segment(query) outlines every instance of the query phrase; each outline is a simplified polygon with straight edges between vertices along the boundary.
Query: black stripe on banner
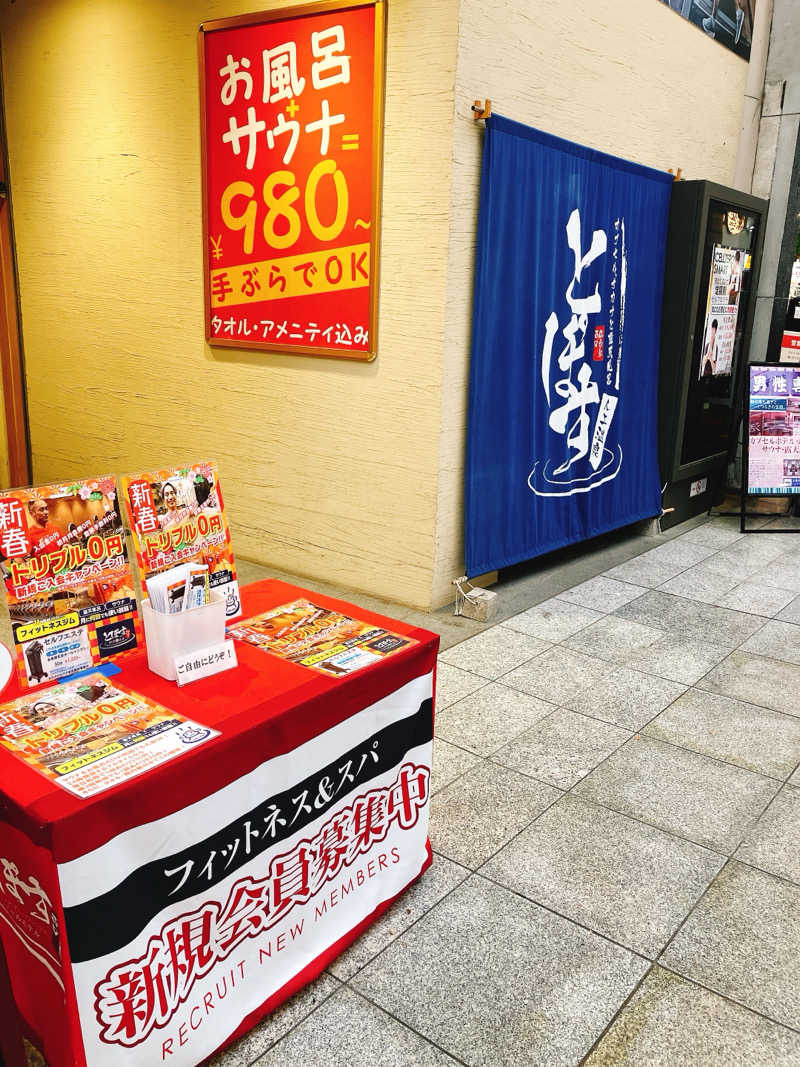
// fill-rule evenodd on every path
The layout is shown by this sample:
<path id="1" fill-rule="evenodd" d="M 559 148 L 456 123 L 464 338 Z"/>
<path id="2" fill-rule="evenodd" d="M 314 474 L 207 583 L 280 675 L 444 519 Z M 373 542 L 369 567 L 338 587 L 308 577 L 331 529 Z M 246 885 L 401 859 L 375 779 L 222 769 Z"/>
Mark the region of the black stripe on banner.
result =
<path id="1" fill-rule="evenodd" d="M 415 713 L 380 730 L 293 787 L 266 800 L 213 835 L 177 853 L 143 865 L 108 892 L 64 910 L 71 961 L 77 963 L 101 957 L 130 943 L 163 908 L 212 888 L 266 850 L 295 835 L 352 792 L 399 764 L 408 751 L 432 740 L 432 700 L 426 698 Z"/>

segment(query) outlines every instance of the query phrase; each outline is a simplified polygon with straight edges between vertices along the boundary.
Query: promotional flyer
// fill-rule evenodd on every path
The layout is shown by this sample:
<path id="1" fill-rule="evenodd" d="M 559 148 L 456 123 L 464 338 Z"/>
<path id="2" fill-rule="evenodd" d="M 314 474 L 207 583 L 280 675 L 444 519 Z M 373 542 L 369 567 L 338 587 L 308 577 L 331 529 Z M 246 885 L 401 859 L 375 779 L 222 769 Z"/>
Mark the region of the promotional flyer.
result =
<path id="1" fill-rule="evenodd" d="M 36 698 L 21 698 L 0 707 L 0 744 L 42 774 L 77 796 L 86 798 L 118 785 L 175 757 L 218 735 L 215 731 L 190 721 L 145 697 L 112 683 L 102 674 L 92 674 L 48 689 Z"/>
<path id="2" fill-rule="evenodd" d="M 732 374 L 732 367 L 743 272 L 747 265 L 748 253 L 721 245 L 714 245 L 713 249 L 699 372 L 700 379 Z"/>
<path id="3" fill-rule="evenodd" d="M 0 562 L 16 649 L 18 679 L 23 686 L 37 686 L 95 666 L 110 657 L 135 649 L 141 638 L 132 577 L 113 475 L 73 482 L 0 492 Z"/>
<path id="4" fill-rule="evenodd" d="M 236 618 L 241 611 L 236 571 L 217 468 L 215 462 L 200 462 L 181 468 L 136 473 L 121 477 L 122 491 L 133 536 L 143 588 L 149 577 L 191 561 L 208 567 L 208 586 L 226 596 L 226 618 Z"/>
<path id="5" fill-rule="evenodd" d="M 783 495 L 800 493 L 800 370 L 774 365 L 752 365 L 749 369 L 750 378 L 749 397 L 748 488 L 750 494 L 771 494 Z"/>
<path id="6" fill-rule="evenodd" d="M 414 643 L 413 639 L 395 634 L 372 624 L 356 620 L 327 608 L 320 607 L 307 600 L 297 600 L 240 623 L 228 630 L 228 636 L 254 645 L 281 658 L 335 677 L 348 674 L 373 664 Z"/>

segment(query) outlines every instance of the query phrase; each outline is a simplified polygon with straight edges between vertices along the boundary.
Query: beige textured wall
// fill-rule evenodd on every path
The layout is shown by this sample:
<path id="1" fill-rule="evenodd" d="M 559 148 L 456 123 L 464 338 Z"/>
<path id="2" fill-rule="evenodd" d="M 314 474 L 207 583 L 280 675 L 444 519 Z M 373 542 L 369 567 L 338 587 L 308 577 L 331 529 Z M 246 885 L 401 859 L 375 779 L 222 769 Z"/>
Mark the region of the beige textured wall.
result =
<path id="1" fill-rule="evenodd" d="M 571 0 L 570 4 L 521 0 L 461 0 L 456 80 L 452 193 L 447 293 L 435 567 L 432 599 L 435 604 L 447 603 L 453 595 L 449 580 L 463 572 L 463 477 L 474 253 L 483 124 L 473 122 L 469 108 L 474 98 L 491 98 L 494 111 L 563 137 L 661 169 L 681 167 L 686 178 L 706 178 L 725 183 L 732 182 L 747 64 L 656 0 Z"/>
<path id="2" fill-rule="evenodd" d="M 378 359 L 369 365 L 269 354 L 213 352 L 203 338 L 201 205 L 196 33 L 200 21 L 259 8 L 250 0 L 21 0 L 1 0 L 0 27 L 35 479 L 40 481 L 210 456 L 219 460 L 237 555 L 423 607 L 430 603 L 435 526 L 446 263 L 457 23 L 457 0 L 389 0 L 382 260 Z"/>

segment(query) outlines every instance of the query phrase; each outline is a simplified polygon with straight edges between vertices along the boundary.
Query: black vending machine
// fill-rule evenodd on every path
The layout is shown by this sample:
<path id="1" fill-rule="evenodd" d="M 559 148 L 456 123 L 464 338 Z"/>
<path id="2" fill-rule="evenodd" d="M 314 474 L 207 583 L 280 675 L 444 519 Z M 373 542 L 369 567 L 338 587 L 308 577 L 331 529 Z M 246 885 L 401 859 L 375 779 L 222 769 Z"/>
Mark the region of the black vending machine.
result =
<path id="1" fill-rule="evenodd" d="M 661 338 L 659 404 L 659 449 L 663 496 L 663 529 L 708 509 L 722 499 L 728 464 L 736 450 L 739 395 L 748 355 L 768 201 L 704 180 L 674 182 L 672 192 L 667 243 Z"/>

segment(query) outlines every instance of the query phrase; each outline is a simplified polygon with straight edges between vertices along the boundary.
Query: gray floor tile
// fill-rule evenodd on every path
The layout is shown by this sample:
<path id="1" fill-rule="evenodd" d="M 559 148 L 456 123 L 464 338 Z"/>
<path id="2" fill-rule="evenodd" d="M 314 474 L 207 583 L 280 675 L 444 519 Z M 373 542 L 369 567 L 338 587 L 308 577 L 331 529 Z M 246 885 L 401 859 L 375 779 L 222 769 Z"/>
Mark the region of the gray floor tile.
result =
<path id="1" fill-rule="evenodd" d="M 796 624 L 800 624 L 800 596 L 796 596 L 777 616 L 779 620 Z"/>
<path id="2" fill-rule="evenodd" d="M 322 974 L 313 982 L 305 987 L 270 1014 L 266 1019 L 228 1048 L 210 1060 L 206 1067 L 248 1067 L 295 1026 L 300 1023 L 341 987 L 339 982 L 328 974 Z"/>
<path id="3" fill-rule="evenodd" d="M 680 564 L 673 564 L 663 561 L 645 558 L 646 554 L 612 568 L 605 573 L 606 578 L 629 583 L 643 587 L 654 588 L 659 586 L 678 575 L 686 568 Z"/>
<path id="4" fill-rule="evenodd" d="M 800 884 L 800 790 L 787 785 L 775 798 L 757 824 L 748 831 L 744 841 L 737 851 L 736 858 L 768 872 Z"/>
<path id="5" fill-rule="evenodd" d="M 378 921 L 369 928 L 330 965 L 329 971 L 337 978 L 345 982 L 349 979 L 436 904 L 470 874 L 469 870 L 454 863 L 443 856 L 434 854 L 432 865 L 384 914 Z"/>
<path id="6" fill-rule="evenodd" d="M 776 519 L 763 528 L 763 533 L 770 533 L 770 539 L 779 542 L 784 548 L 784 552 L 794 552 L 800 547 L 800 515 Z"/>
<path id="7" fill-rule="evenodd" d="M 777 544 L 783 549 L 784 553 L 791 553 L 795 551 L 799 548 L 800 537 L 798 537 L 800 529 L 797 525 L 798 519 L 794 518 L 795 526 L 783 528 L 771 524 L 763 529 L 763 533 L 769 533 L 770 544 Z"/>
<path id="8" fill-rule="evenodd" d="M 469 769 L 481 762 L 481 758 L 473 753 L 451 744 L 438 737 L 434 737 L 431 786 L 431 793 L 435 794 L 458 778 Z"/>
<path id="9" fill-rule="evenodd" d="M 436 710 L 444 708 L 478 689 L 487 683 L 486 679 L 464 670 L 450 665 L 439 659 L 437 664 L 435 706 Z"/>
<path id="10" fill-rule="evenodd" d="M 646 592 L 644 588 L 627 582 L 615 580 L 601 575 L 590 579 L 559 594 L 559 599 L 595 610 L 602 613 L 609 613 Z"/>
<path id="11" fill-rule="evenodd" d="M 559 708 L 492 756 L 492 760 L 525 774 L 565 790 L 570 788 L 629 738 L 631 731 Z"/>
<path id="12" fill-rule="evenodd" d="M 739 517 L 738 513 L 734 515 L 711 515 L 708 520 L 709 525 L 714 526 L 723 526 L 729 529 L 739 529 Z M 752 529 L 756 530 L 768 525 L 776 520 L 774 515 L 753 515 L 748 517 L 748 529 Z"/>
<path id="13" fill-rule="evenodd" d="M 721 526 L 709 521 L 690 530 L 676 538 L 681 541 L 688 541 L 706 546 L 715 550 L 726 547 L 743 536 L 738 528 Z"/>
<path id="14" fill-rule="evenodd" d="M 635 558 L 642 560 L 651 560 L 685 569 L 694 565 L 713 555 L 717 548 L 700 543 L 693 543 L 685 539 L 675 538 Z"/>
<path id="15" fill-rule="evenodd" d="M 409 1063 L 423 1067 L 444 1067 L 454 1064 L 453 1059 L 437 1049 L 394 1018 L 346 987 L 332 997 L 271 1050 L 258 1059 L 253 1067 L 310 1067 L 352 1067 L 369 1062 L 369 1050 L 373 1050 L 382 1067 L 406 1067 Z"/>
<path id="16" fill-rule="evenodd" d="M 750 614 L 700 602 L 652 589 L 641 597 L 617 610 L 616 615 L 654 627 L 677 633 L 688 640 L 710 641 L 715 644 L 732 648 L 737 647 L 763 625 L 763 620 Z"/>
<path id="17" fill-rule="evenodd" d="M 675 538 L 605 572 L 607 576 L 620 580 L 651 587 L 659 585 L 670 578 L 699 563 L 714 553 L 715 548 Z"/>
<path id="18" fill-rule="evenodd" d="M 422 1034 L 464 1062 L 485 1067 L 524 1064 L 528 1067 L 552 1067 L 578 1063 L 647 969 L 644 960 L 498 886 L 475 876 L 457 889 L 352 980 L 356 987 Z"/>
<path id="19" fill-rule="evenodd" d="M 748 554 L 732 551 L 738 546 L 734 545 L 729 548 L 723 549 L 703 562 L 704 570 L 730 579 L 738 584 L 751 579 L 769 561 L 768 557 L 752 552 Z"/>
<path id="20" fill-rule="evenodd" d="M 782 590 L 788 590 L 800 594 L 800 544 L 798 549 L 793 553 L 770 562 L 752 575 L 753 579 L 765 585 Z M 800 536 L 796 539 L 800 542 Z"/>
<path id="21" fill-rule="evenodd" d="M 611 673 L 612 665 L 557 645 L 535 659 L 503 677 L 503 684 L 553 703 L 560 703 Z"/>
<path id="22" fill-rule="evenodd" d="M 603 617 L 586 628 L 563 642 L 563 646 L 597 657 L 608 662 L 618 663 L 627 662 L 631 655 L 648 647 L 664 636 L 664 631 L 613 615 Z"/>
<path id="23" fill-rule="evenodd" d="M 725 862 L 725 857 L 612 811 L 567 794 L 480 869 L 480 873 L 648 957 L 656 957 Z"/>
<path id="24" fill-rule="evenodd" d="M 410 625 L 415 625 L 438 634 L 440 639 L 439 650 L 444 651 L 479 633 L 488 628 L 486 623 L 480 623 L 462 616 L 455 616 L 452 612 L 452 606 L 435 612 L 420 612 L 406 608 L 398 617 Z"/>
<path id="25" fill-rule="evenodd" d="M 699 689 L 690 689 L 642 730 L 647 735 L 763 774 L 786 780 L 800 760 L 800 719 Z"/>
<path id="26" fill-rule="evenodd" d="M 714 666 L 724 659 L 729 652 L 728 648 L 705 641 L 687 639 L 677 634 L 668 633 L 660 640 L 642 652 L 630 657 L 629 665 L 634 669 L 688 685 L 694 684 Z"/>
<path id="27" fill-rule="evenodd" d="M 554 705 L 527 694 L 495 682 L 491 682 L 475 693 L 449 706 L 438 713 L 435 721 L 435 736 L 481 755 L 488 755 L 504 745 L 552 712 Z"/>
<path id="28" fill-rule="evenodd" d="M 519 632 L 553 643 L 564 640 L 603 616 L 600 612 L 557 598 L 552 598 L 506 620 L 502 625 Z"/>
<path id="29" fill-rule="evenodd" d="M 765 617 L 774 617 L 793 600 L 796 594 L 793 592 L 765 586 L 753 578 L 735 587 L 718 601 L 721 606 Z"/>
<path id="30" fill-rule="evenodd" d="M 643 737 L 635 737 L 575 787 L 576 793 L 672 833 L 726 854 L 734 851 L 751 825 L 756 821 L 779 788 L 778 782 L 746 770 L 716 761 L 705 756 Z"/>
<path id="31" fill-rule="evenodd" d="M 568 590 L 598 574 L 602 568 L 581 554 L 576 558 L 560 562 L 537 561 L 536 569 L 522 577 L 509 579 L 507 596 L 505 582 L 503 586 L 503 603 L 498 612 L 503 611 L 504 621 L 548 599 L 558 597 L 564 590 Z"/>
<path id="32" fill-rule="evenodd" d="M 789 515 L 771 518 L 764 526 L 765 529 L 794 530 L 793 531 L 800 530 L 800 520 L 797 516 Z"/>
<path id="33" fill-rule="evenodd" d="M 479 866 L 559 797 L 560 791 L 496 764 L 484 763 L 464 775 L 433 798 L 430 823 L 430 838 L 434 850 L 462 865 L 473 869 Z"/>
<path id="34" fill-rule="evenodd" d="M 654 967 L 586 1062 L 584 1067 L 768 1067 L 796 1067 L 800 1062 L 800 1035 L 793 1032 L 659 967 Z"/>
<path id="35" fill-rule="evenodd" d="M 756 534 L 749 534 L 724 549 L 724 553 L 728 558 L 738 560 L 741 564 L 748 566 L 755 564 L 762 566 L 781 557 L 788 547 L 785 538 L 773 535 L 760 537 Z"/>
<path id="36" fill-rule="evenodd" d="M 800 716 L 800 666 L 736 650 L 704 676 L 698 684 L 699 688 L 723 694 L 778 711 Z"/>
<path id="37" fill-rule="evenodd" d="M 770 620 L 741 646 L 742 651 L 770 657 L 795 664 L 800 664 L 800 625 L 776 620 Z M 800 702 L 800 693 L 797 698 Z"/>
<path id="38" fill-rule="evenodd" d="M 800 955 L 800 887 L 732 860 L 716 879 L 662 957 L 666 966 L 783 1024 L 800 1028 L 800 985 L 797 981 L 797 968 Z"/>
<path id="39" fill-rule="evenodd" d="M 729 569 L 723 571 L 714 569 L 705 562 L 678 575 L 663 583 L 660 591 L 704 603 L 711 604 L 719 602 L 724 596 L 743 581 L 744 575 Z"/>
<path id="40" fill-rule="evenodd" d="M 623 667 L 616 669 L 609 675 L 564 701 L 565 706 L 574 711 L 589 715 L 631 730 L 639 730 L 687 689 L 686 685 Z"/>
<path id="41" fill-rule="evenodd" d="M 440 661 L 456 668 L 462 669 L 489 679 L 495 679 L 542 653 L 552 645 L 548 642 L 514 631 L 502 626 L 494 626 L 489 629 L 455 646 L 440 654 Z"/>
<path id="42" fill-rule="evenodd" d="M 712 515 L 708 521 L 709 525 L 722 527 L 739 531 L 740 527 L 740 518 L 738 514 L 735 515 Z M 775 520 L 775 516 L 769 515 L 756 516 L 748 517 L 747 521 L 748 529 L 756 530 L 766 526 Z"/>
<path id="43" fill-rule="evenodd" d="M 667 535 L 652 533 L 647 520 L 639 525 L 642 532 L 619 540 L 613 539 L 606 540 L 602 547 L 589 547 L 585 554 L 581 552 L 580 557 L 592 570 L 592 574 L 599 574 L 611 567 L 623 562 L 665 542 L 671 538 Z"/>

